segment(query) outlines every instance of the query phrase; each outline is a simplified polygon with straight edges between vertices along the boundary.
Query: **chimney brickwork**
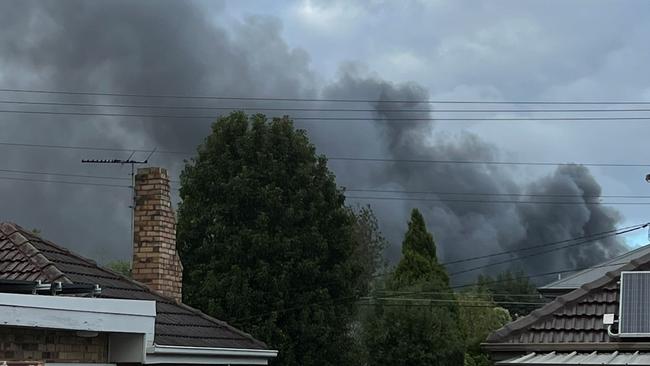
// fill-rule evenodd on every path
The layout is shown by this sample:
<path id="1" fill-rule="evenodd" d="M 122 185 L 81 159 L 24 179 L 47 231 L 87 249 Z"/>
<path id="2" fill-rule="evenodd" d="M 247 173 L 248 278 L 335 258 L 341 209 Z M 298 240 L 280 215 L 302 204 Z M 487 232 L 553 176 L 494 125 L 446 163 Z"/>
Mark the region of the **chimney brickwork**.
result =
<path id="1" fill-rule="evenodd" d="M 176 219 L 171 203 L 169 178 L 166 169 L 151 167 L 138 169 L 135 179 L 134 237 L 133 264 L 133 279 L 147 285 L 152 289 L 179 302 L 182 298 L 182 266 L 176 248 Z"/>

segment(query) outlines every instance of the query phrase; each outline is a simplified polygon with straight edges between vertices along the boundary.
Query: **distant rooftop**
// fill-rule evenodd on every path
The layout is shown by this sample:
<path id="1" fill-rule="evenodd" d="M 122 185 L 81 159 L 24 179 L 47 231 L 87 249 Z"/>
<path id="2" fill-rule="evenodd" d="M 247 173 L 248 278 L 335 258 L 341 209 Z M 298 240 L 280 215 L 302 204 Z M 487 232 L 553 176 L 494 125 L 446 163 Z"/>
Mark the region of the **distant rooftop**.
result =
<path id="1" fill-rule="evenodd" d="M 650 253 L 650 244 L 635 249 L 588 269 L 580 271 L 559 280 L 538 288 L 542 294 L 562 294 L 578 288 L 585 284 L 596 280 L 604 276 L 608 272 L 615 270 L 623 266 L 633 260 L 644 256 Z"/>

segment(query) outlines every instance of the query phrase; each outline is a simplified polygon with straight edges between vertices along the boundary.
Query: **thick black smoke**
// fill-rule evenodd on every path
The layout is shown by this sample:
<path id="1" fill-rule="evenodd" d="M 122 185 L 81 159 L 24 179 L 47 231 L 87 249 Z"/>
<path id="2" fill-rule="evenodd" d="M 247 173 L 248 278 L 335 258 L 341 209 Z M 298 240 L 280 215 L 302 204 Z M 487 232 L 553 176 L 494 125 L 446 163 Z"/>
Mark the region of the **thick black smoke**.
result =
<path id="1" fill-rule="evenodd" d="M 480 192 L 502 194 L 533 194 L 529 197 L 511 196 L 496 197 L 428 194 L 426 200 L 448 200 L 442 202 L 430 201 L 374 204 L 381 211 L 382 223 L 392 228 L 399 227 L 412 207 L 419 207 L 435 235 L 442 258 L 447 261 L 529 247 L 614 230 L 620 218 L 618 213 L 609 207 L 593 204 L 601 194 L 601 188 L 586 167 L 577 165 L 561 166 L 548 175 L 526 184 L 521 170 L 497 165 L 477 164 L 447 164 L 391 163 L 374 170 L 366 184 L 368 188 L 424 192 Z M 429 121 L 403 120 L 432 118 L 433 114 L 424 110 L 430 109 L 431 105 L 419 103 L 397 103 L 393 101 L 422 101 L 428 98 L 427 91 L 415 84 L 393 84 L 374 77 L 345 70 L 335 84 L 329 86 L 326 92 L 328 96 L 355 98 L 366 97 L 377 98 L 375 123 L 382 135 L 384 154 L 396 159 L 418 160 L 489 161 L 503 160 L 500 150 L 471 133 L 450 134 L 441 132 Z M 517 267 L 533 273 L 582 267 L 600 262 L 625 250 L 625 246 L 616 238 L 609 237 L 589 244 L 579 245 L 537 256 L 530 256 L 538 252 L 560 247 L 571 243 L 517 253 L 523 260 L 485 269 L 491 271 L 508 267 Z M 516 255 L 501 256 L 450 267 L 452 272 L 508 260 Z M 533 204 L 511 203 L 516 200 L 543 202 L 561 201 L 563 204 Z M 482 200 L 503 201 L 498 203 L 477 203 Z M 473 277 L 479 271 L 467 273 L 464 277 Z M 555 198 L 541 197 L 537 195 L 559 195 Z M 406 195 L 415 199 L 423 195 Z M 394 241 L 399 240 L 399 236 L 392 236 Z"/>
<path id="2" fill-rule="evenodd" d="M 150 0 L 138 1 L 24 1 L 0 2 L 0 85 L 4 87 L 80 91 L 107 91 L 144 94 L 326 97 L 375 99 L 381 102 L 356 105 L 377 110 L 360 116 L 376 117 L 376 121 L 301 122 L 320 151 L 330 156 L 386 156 L 395 158 L 451 160 L 499 160 L 501 151 L 472 134 L 446 135 L 430 123 L 398 121 L 402 118 L 431 117 L 430 113 L 409 111 L 431 107 L 412 103 L 395 104 L 391 100 L 427 100 L 428 92 L 416 84 L 396 85 L 368 75 L 354 65 L 344 65 L 336 81 L 323 87 L 309 65 L 309 57 L 303 50 L 290 48 L 281 37 L 281 24 L 275 19 L 253 17 L 241 22 L 226 20 L 212 2 Z M 420 207 L 436 237 L 442 259 L 449 260 L 527 246 L 613 229 L 619 216 L 613 211 L 598 205 L 496 204 L 475 204 L 459 202 L 353 200 L 360 203 L 370 203 L 377 212 L 383 229 L 393 243 L 388 256 L 395 259 L 411 207 Z M 129 229 L 129 190 L 124 187 L 102 187 L 8 181 L 0 179 L 0 219 L 39 229 L 51 239 L 103 261 L 128 257 L 131 249 Z M 565 166 L 532 184 L 522 183 L 519 170 L 485 165 L 395 164 L 330 161 L 340 183 L 349 188 L 381 188 L 414 191 L 571 194 L 598 196 L 601 189 L 585 167 Z M 91 146 L 156 147 L 160 150 L 192 151 L 209 130 L 210 119 L 152 118 L 2 114 L 2 141 Z M 96 167 L 80 165 L 81 158 L 127 158 L 129 153 L 66 150 L 30 149 L 0 146 L 0 168 L 40 171 L 58 171 L 128 178 L 129 167 Z M 295 103 L 265 103 L 132 97 L 41 95 L 2 92 L 2 100 L 18 100 L 153 105 L 275 108 L 296 107 Z M 564 268 L 597 262 L 623 250 L 622 244 L 613 239 L 516 263 L 534 269 Z M 225 111 L 146 108 L 4 106 L 8 109 L 41 110 L 139 114 L 217 116 Z M 181 170 L 183 155 L 155 154 L 152 163 L 167 166 L 175 175 Z M 93 180 L 88 182 L 128 185 L 128 180 Z M 42 176 L 10 175 L 5 176 L 42 179 Z M 427 198 L 468 198 L 431 195 Z"/>

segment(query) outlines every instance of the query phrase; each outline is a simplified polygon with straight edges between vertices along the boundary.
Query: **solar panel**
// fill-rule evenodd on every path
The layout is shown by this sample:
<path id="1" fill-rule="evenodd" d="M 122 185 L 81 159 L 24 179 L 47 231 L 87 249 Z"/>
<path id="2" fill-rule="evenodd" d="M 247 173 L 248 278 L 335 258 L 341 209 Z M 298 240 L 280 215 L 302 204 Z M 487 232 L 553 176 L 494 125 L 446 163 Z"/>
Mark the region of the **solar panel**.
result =
<path id="1" fill-rule="evenodd" d="M 623 337 L 650 337 L 650 272 L 640 271 L 636 272 L 622 272 L 620 284 L 619 323 L 619 334 Z"/>

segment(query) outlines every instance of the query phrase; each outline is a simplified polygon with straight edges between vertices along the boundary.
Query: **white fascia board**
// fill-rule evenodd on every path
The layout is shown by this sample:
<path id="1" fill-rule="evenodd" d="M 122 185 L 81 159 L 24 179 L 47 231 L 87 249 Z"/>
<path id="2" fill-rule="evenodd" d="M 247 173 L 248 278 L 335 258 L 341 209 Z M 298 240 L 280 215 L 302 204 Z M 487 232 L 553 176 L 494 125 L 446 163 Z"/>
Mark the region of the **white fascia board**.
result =
<path id="1" fill-rule="evenodd" d="M 152 345 L 155 326 L 156 307 L 155 301 L 108 299 L 16 294 L 0 293 L 0 325 L 89 331 L 130 333 L 143 334 Z"/>
<path id="2" fill-rule="evenodd" d="M 116 366 L 116 364 L 114 363 L 74 363 L 54 362 L 48 362 L 44 363 L 47 365 L 64 366 Z"/>
<path id="3" fill-rule="evenodd" d="M 146 364 L 234 364 L 267 365 L 269 359 L 276 357 L 278 350 L 244 349 L 228 348 L 194 347 L 180 346 L 155 345 L 147 349 Z"/>

